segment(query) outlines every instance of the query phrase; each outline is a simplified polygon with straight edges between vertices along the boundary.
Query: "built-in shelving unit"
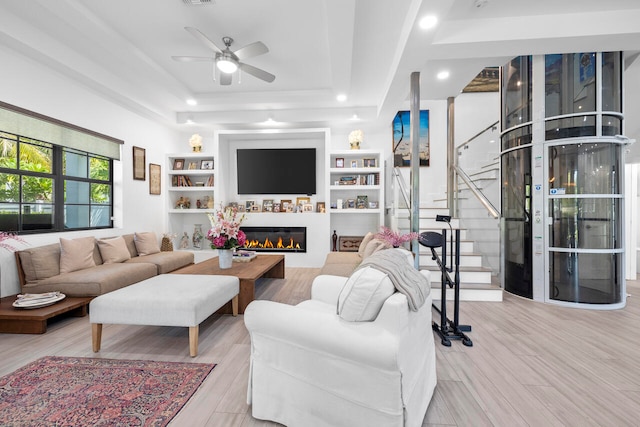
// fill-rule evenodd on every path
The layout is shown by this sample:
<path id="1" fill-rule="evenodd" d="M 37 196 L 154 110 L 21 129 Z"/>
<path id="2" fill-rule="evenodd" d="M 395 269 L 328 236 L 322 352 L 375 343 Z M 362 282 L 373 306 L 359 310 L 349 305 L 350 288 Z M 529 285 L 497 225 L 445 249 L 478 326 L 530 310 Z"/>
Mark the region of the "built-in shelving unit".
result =
<path id="1" fill-rule="evenodd" d="M 384 224 L 384 162 L 381 150 L 344 150 L 330 152 L 328 180 L 329 196 L 328 210 L 331 216 L 331 228 L 337 231 L 338 235 L 363 235 L 370 231 L 377 231 L 380 226 Z"/>
<path id="2" fill-rule="evenodd" d="M 166 156 L 167 184 L 168 198 L 167 196 L 168 230 L 179 235 L 174 244 L 178 247 L 181 235 L 186 231 L 191 238 L 195 224 L 201 224 L 204 231 L 209 228 L 208 213 L 214 213 L 216 205 L 216 189 L 215 156 L 208 152 L 171 153 Z M 189 205 L 185 202 L 189 198 Z M 198 209 L 198 200 L 201 204 Z"/>

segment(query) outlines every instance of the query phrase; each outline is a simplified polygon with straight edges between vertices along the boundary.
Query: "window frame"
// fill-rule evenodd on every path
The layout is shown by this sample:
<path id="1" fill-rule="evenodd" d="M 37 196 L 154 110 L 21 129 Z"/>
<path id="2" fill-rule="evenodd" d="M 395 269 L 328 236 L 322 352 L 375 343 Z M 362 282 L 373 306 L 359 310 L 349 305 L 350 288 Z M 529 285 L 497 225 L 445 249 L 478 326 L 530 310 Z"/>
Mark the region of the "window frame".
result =
<path id="1" fill-rule="evenodd" d="M 16 144 L 16 169 L 0 167 L 0 173 L 17 175 L 20 185 L 18 202 L 11 202 L 0 199 L 0 211 L 7 205 L 18 205 L 18 226 L 16 230 L 0 230 L 15 233 L 19 235 L 101 229 L 113 228 L 114 200 L 114 159 L 101 155 L 47 142 L 5 131 L 0 129 L 0 133 L 13 136 Z M 32 205 L 33 202 L 24 202 L 22 181 L 24 176 L 51 178 L 53 182 L 52 209 L 53 220 L 50 228 L 34 229 L 24 229 L 24 205 Z M 65 205 L 87 205 L 91 213 L 91 206 L 108 206 L 108 225 L 94 226 L 70 227 L 65 226 Z M 28 141 L 37 141 L 51 146 L 51 173 L 38 172 L 21 169 L 20 158 L 21 144 L 28 144 Z M 109 186 L 109 202 L 105 204 L 99 203 L 93 203 L 90 193 L 87 203 L 65 203 L 65 185 L 68 181 L 88 183 L 90 192 L 92 184 L 103 184 Z M 86 156 L 87 162 L 87 178 L 64 174 L 64 167 L 63 156 L 66 151 Z M 91 178 L 91 158 L 97 158 L 108 162 L 109 178 L 105 180 Z"/>

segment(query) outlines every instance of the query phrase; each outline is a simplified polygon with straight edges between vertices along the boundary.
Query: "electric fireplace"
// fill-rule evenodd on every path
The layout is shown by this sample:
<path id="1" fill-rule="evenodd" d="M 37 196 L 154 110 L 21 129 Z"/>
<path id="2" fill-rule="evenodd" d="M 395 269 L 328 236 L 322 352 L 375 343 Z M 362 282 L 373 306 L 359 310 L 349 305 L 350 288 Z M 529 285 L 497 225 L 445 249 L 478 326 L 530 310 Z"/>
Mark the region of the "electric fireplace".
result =
<path id="1" fill-rule="evenodd" d="M 277 226 L 275 227 L 241 227 L 241 230 L 246 234 L 247 239 L 243 249 L 264 252 L 285 252 L 306 253 L 306 227 L 283 227 Z"/>

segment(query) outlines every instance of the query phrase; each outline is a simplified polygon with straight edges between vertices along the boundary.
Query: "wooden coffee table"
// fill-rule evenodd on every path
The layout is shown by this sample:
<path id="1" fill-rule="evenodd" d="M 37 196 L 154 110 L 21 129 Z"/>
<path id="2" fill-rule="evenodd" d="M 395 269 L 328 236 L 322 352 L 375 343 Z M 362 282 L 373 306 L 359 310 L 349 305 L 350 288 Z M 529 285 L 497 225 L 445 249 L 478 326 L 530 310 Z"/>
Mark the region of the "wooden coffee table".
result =
<path id="1" fill-rule="evenodd" d="M 187 266 L 172 272 L 172 274 L 224 275 L 234 276 L 239 278 L 240 282 L 240 287 L 238 313 L 242 314 L 249 303 L 255 299 L 255 283 L 258 278 L 285 278 L 285 264 L 284 255 L 260 255 L 248 262 L 233 262 L 231 269 L 219 269 L 219 262 L 217 257 L 212 258 L 199 263 Z M 231 313 L 231 304 L 229 303 L 222 308 L 220 312 L 225 313 Z"/>
<path id="2" fill-rule="evenodd" d="M 13 302 L 17 299 L 15 295 L 0 299 L 0 333 L 42 334 L 46 332 L 47 328 L 47 320 L 54 317 L 65 313 L 77 317 L 82 317 L 87 315 L 87 306 L 93 297 L 68 297 L 49 306 L 33 309 L 28 309 L 16 308 L 12 306 Z"/>

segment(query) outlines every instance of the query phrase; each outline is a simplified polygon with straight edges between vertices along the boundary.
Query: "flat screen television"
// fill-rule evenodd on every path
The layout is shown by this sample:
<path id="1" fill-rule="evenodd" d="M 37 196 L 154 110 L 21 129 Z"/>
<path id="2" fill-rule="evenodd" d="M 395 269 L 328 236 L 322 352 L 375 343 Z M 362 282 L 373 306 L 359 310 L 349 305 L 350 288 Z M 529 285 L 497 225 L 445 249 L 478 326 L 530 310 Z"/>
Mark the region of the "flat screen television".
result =
<path id="1" fill-rule="evenodd" d="M 237 149 L 237 174 L 238 194 L 244 195 L 249 194 L 316 194 L 316 148 L 285 148 L 281 149 Z"/>

